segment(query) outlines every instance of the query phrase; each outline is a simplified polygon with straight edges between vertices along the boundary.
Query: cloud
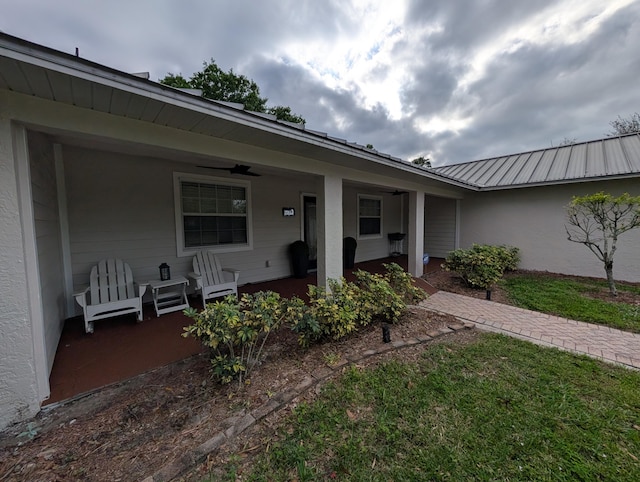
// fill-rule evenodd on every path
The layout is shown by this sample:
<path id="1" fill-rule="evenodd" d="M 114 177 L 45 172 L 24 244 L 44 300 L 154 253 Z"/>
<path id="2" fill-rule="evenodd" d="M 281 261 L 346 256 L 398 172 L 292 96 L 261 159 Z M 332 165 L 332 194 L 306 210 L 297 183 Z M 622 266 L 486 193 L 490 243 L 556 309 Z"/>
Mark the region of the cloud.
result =
<path id="1" fill-rule="evenodd" d="M 625 0 L 533 0 L 525 3 L 508 0 L 446 0 L 382 2 L 371 0 L 334 0 L 321 2 L 229 0 L 195 0 L 180 2 L 157 0 L 93 2 L 30 0 L 0 0 L 0 30 L 71 54 L 77 46 L 82 57 L 128 72 L 150 71 L 152 80 L 161 78 L 168 72 L 189 76 L 212 58 L 224 70 L 232 69 L 255 80 L 270 105 L 287 105 L 307 120 L 307 127 L 362 144 L 371 143 L 379 150 L 407 160 L 425 154 L 437 165 L 489 157 L 550 146 L 566 137 L 586 140 L 605 136 L 611 120 L 640 111 L 640 92 L 636 86 L 640 71 L 640 2 Z"/>

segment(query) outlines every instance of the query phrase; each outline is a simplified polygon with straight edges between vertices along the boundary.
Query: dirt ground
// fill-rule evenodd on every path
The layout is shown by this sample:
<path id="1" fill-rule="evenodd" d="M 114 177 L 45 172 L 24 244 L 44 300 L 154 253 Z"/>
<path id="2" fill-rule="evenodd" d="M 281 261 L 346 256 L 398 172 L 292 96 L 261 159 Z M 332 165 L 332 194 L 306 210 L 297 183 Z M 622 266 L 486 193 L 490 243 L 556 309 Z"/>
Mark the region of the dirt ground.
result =
<path id="1" fill-rule="evenodd" d="M 141 480 L 151 475 L 168 462 L 178 458 L 227 428 L 233 416 L 240 417 L 267 402 L 275 394 L 297 385 L 316 369 L 382 344 L 381 326 L 371 326 L 347 340 L 322 344 L 304 350 L 298 347 L 295 334 L 286 328 L 272 334 L 265 347 L 266 359 L 252 375 L 250 384 L 239 387 L 237 383 L 221 386 L 212 382 L 206 356 L 199 355 L 153 371 L 42 412 L 32 420 L 11 427 L 0 435 L 0 481 Z M 211 455 L 181 480 L 199 480 L 221 470 L 231 453 L 247 461 L 269 445 L 275 435 L 278 424 L 300 400 L 296 398 L 284 408 L 271 414 Z M 392 341 L 408 339 L 456 321 L 452 318 L 411 307 L 402 322 L 391 327 Z M 440 272 L 427 275 L 426 279 L 436 288 L 484 298 L 486 292 L 467 289 L 460 279 L 448 273 Z M 390 357 L 411 361 L 424 349 L 421 344 L 368 358 L 358 364 L 373 364 Z M 477 337 L 475 330 L 464 330 L 438 338 L 430 343 L 453 337 L 461 343 Z M 503 291 L 492 290 L 492 301 L 508 302 Z M 317 395 L 317 387 L 307 391 L 301 398 L 311 399 Z"/>

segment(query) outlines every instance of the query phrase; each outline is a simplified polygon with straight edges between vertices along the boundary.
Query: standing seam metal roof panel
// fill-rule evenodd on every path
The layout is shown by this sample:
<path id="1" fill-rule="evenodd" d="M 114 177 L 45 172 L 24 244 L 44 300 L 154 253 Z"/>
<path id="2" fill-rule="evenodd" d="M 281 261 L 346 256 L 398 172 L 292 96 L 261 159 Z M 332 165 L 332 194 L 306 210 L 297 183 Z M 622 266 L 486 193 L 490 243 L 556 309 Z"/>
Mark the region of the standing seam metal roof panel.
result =
<path id="1" fill-rule="evenodd" d="M 505 180 L 504 185 L 515 184 L 522 184 L 527 183 L 540 163 L 545 151 L 538 151 L 527 154 L 529 155 L 522 154 L 518 157 L 519 161 L 519 168 L 511 180 Z"/>
<path id="2" fill-rule="evenodd" d="M 627 165 L 625 158 L 626 156 L 621 143 L 617 139 L 616 142 L 603 143 L 606 162 L 606 173 L 610 175 L 622 172 L 626 169 Z"/>
<path id="3" fill-rule="evenodd" d="M 570 147 L 566 170 L 563 178 L 584 178 L 586 175 L 586 162 L 583 161 L 586 159 L 586 144 L 577 144 Z"/>
<path id="4" fill-rule="evenodd" d="M 543 182 L 546 181 L 552 181 L 564 179 L 566 178 L 568 164 L 570 157 L 571 147 L 562 147 L 555 150 L 556 154 L 548 172 L 546 177 L 539 180 Z"/>
<path id="5" fill-rule="evenodd" d="M 478 175 L 476 182 L 480 185 L 485 185 L 489 179 L 491 179 L 496 172 L 499 171 L 504 162 L 508 158 L 504 157 L 503 158 L 499 158 L 490 163 L 483 172 Z"/>
<path id="6" fill-rule="evenodd" d="M 621 143 L 626 154 L 627 169 L 634 171 L 640 171 L 640 132 L 636 136 L 630 137 L 623 137 L 619 138 L 619 142 Z"/>
<path id="7" fill-rule="evenodd" d="M 516 170 L 516 164 L 520 156 L 514 155 L 506 158 L 502 164 L 501 169 L 496 172 L 487 182 L 489 184 L 501 184 L 504 180 L 508 178 L 509 173 Z"/>
<path id="8" fill-rule="evenodd" d="M 607 174 L 607 167 L 608 161 L 607 161 L 603 143 L 601 142 L 591 142 L 586 144 L 585 176 L 586 177 L 595 177 Z"/>
<path id="9" fill-rule="evenodd" d="M 572 145 L 526 152 L 509 156 L 504 156 L 461 164 L 438 167 L 432 169 L 434 173 L 448 176 L 462 182 L 484 188 L 518 186 L 533 184 L 555 183 L 575 180 L 605 178 L 609 176 L 640 176 L 640 132 L 621 136 L 601 139 Z"/>

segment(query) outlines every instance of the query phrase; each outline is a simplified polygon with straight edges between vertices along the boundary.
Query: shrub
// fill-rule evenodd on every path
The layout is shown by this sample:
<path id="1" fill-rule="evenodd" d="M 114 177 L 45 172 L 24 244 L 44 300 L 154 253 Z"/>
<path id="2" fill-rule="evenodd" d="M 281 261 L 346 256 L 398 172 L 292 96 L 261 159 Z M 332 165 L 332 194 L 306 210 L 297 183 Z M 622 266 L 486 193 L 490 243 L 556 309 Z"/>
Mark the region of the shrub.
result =
<path id="1" fill-rule="evenodd" d="M 287 302 L 274 292 L 267 291 L 253 294 L 243 294 L 239 302 L 235 296 L 228 296 L 221 300 L 210 303 L 200 312 L 192 308 L 184 310 L 185 315 L 193 319 L 193 323 L 184 329 L 183 336 L 193 336 L 199 339 L 201 343 L 212 350 L 211 361 L 214 374 L 221 383 L 228 383 L 238 376 L 240 383 L 250 375 L 251 371 L 260 362 L 262 350 L 270 332 L 278 327 L 290 313 Z"/>
<path id="2" fill-rule="evenodd" d="M 392 287 L 385 277 L 379 274 L 373 274 L 358 269 L 354 274 L 356 277 L 356 283 L 361 292 L 359 301 L 361 314 L 362 324 L 367 324 L 377 320 L 393 323 L 397 321 L 403 313 L 406 307 L 406 304 L 403 299 Z"/>
<path id="3" fill-rule="evenodd" d="M 427 296 L 425 291 L 413 284 L 413 277 L 400 266 L 394 262 L 389 264 L 383 264 L 387 272 L 385 278 L 396 293 L 407 303 L 412 304 L 424 300 Z"/>
<path id="4" fill-rule="evenodd" d="M 514 247 L 483 245 L 474 244 L 471 248 L 466 250 L 462 249 L 455 250 L 449 253 L 443 265 L 444 270 L 457 272 L 468 285 L 475 288 L 488 289 L 495 283 L 501 279 L 505 271 L 516 269 L 519 261 L 519 249 Z"/>
<path id="5" fill-rule="evenodd" d="M 427 293 L 413 285 L 411 276 L 396 264 L 385 265 L 387 275 L 373 274 L 360 270 L 355 271 L 356 282 L 347 282 L 343 277 L 339 280 L 329 280 L 330 293 L 320 287 L 309 285 L 308 294 L 310 300 L 308 308 L 300 301 L 294 306 L 290 305 L 292 329 L 298 334 L 298 341 L 303 347 L 325 338 L 340 339 L 356 331 L 359 325 L 364 326 L 377 321 L 382 321 L 392 323 L 397 322 L 405 311 L 407 301 L 414 302 L 425 298 Z"/>

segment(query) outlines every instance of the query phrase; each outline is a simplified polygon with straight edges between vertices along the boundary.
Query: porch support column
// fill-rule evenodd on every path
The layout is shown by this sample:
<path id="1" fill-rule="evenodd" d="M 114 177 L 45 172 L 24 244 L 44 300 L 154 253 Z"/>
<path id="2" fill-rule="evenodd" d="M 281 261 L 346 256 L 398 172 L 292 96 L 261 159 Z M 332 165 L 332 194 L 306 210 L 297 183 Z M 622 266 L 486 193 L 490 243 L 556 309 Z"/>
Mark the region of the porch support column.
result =
<path id="1" fill-rule="evenodd" d="M 0 431 L 12 423 L 35 415 L 39 409 L 40 402 L 48 396 L 48 374 L 46 367 L 43 328 L 40 305 L 40 287 L 38 283 L 36 261 L 37 251 L 33 226 L 32 201 L 30 187 L 26 130 L 21 126 L 14 126 L 4 114 L 9 111 L 0 92 L 0 206 L 0 267 L 0 340 Z"/>
<path id="2" fill-rule="evenodd" d="M 318 246 L 317 259 L 317 281 L 319 286 L 328 287 L 328 279 L 339 279 L 343 274 L 343 214 L 342 191 L 342 178 L 337 176 L 322 176 L 317 183 L 317 242 Z"/>
<path id="3" fill-rule="evenodd" d="M 408 270 L 411 275 L 415 277 L 419 277 L 423 275 L 424 269 L 423 261 L 424 247 L 424 239 L 425 193 L 420 191 L 411 191 L 409 194 L 409 216 L 408 239 Z"/>

